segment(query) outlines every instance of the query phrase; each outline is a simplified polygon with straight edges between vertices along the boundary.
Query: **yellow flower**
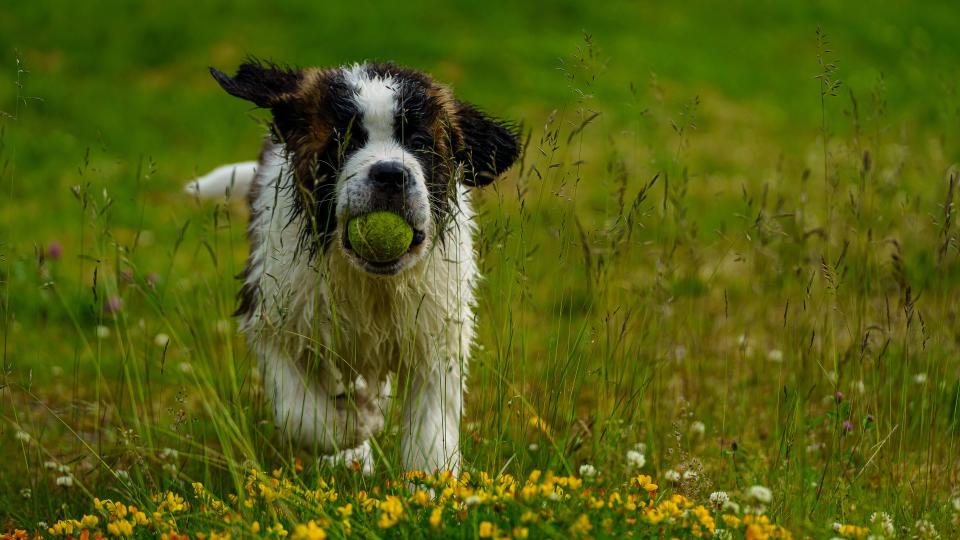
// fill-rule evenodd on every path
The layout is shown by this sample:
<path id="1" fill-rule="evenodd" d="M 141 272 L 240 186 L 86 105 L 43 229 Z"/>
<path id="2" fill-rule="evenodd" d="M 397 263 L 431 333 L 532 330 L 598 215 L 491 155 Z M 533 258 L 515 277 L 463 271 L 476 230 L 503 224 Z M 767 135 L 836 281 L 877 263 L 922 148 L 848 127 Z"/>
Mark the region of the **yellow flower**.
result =
<path id="1" fill-rule="evenodd" d="M 314 520 L 310 520 L 308 523 L 295 526 L 294 531 L 291 537 L 294 540 L 326 540 L 327 535 L 323 528 L 318 525 Z"/>
<path id="2" fill-rule="evenodd" d="M 479 526 L 478 534 L 480 538 L 491 538 L 495 535 L 496 531 L 496 527 L 490 522 L 486 521 L 482 521 Z"/>
<path id="3" fill-rule="evenodd" d="M 379 503 L 379 507 L 381 511 L 378 521 L 378 527 L 385 529 L 391 527 L 397 523 L 403 515 L 404 510 L 401 502 L 399 498 L 395 496 L 388 496 L 385 500 Z"/>
<path id="4" fill-rule="evenodd" d="M 258 521 L 253 521 L 250 527 L 252 533 L 256 534 L 260 532 L 260 525 Z"/>
<path id="5" fill-rule="evenodd" d="M 846 524 L 838 524 L 835 528 L 835 530 L 840 536 L 850 538 L 863 539 L 869 532 L 869 528 Z"/>
<path id="6" fill-rule="evenodd" d="M 420 490 L 413 493 L 411 498 L 413 502 L 421 506 L 427 506 L 430 502 L 430 496 L 426 491 Z"/>
<path id="7" fill-rule="evenodd" d="M 589 519 L 586 514 L 580 514 L 576 521 L 569 528 L 570 533 L 575 536 L 586 536 L 592 528 Z"/>
<path id="8" fill-rule="evenodd" d="M 429 518 L 429 522 L 430 526 L 434 528 L 438 528 L 442 526 L 442 507 L 437 507 L 432 510 Z"/>
<path id="9" fill-rule="evenodd" d="M 80 521 L 80 526 L 87 529 L 92 529 L 97 527 L 99 520 L 96 516 L 90 515 L 84 515 Z"/>
<path id="10" fill-rule="evenodd" d="M 529 534 L 528 528 L 524 527 L 515 527 L 513 530 L 513 537 L 522 540 L 528 538 Z"/>
<path id="11" fill-rule="evenodd" d="M 337 512 L 341 519 L 346 519 L 350 517 L 353 513 L 353 509 L 352 504 L 348 504 L 345 505 L 338 508 Z"/>

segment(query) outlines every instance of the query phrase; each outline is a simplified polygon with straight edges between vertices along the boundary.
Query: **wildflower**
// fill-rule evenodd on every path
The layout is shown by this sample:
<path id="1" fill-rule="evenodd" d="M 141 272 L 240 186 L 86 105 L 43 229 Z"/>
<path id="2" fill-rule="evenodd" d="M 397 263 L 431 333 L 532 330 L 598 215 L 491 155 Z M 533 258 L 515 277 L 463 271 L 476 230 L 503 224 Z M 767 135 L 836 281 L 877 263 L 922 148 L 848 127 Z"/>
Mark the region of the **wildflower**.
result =
<path id="1" fill-rule="evenodd" d="M 704 435 L 705 431 L 705 424 L 700 421 L 694 421 L 690 426 L 690 433 L 695 437 L 700 437 Z"/>
<path id="2" fill-rule="evenodd" d="M 483 521 L 479 524 L 478 533 L 479 538 L 493 538 L 496 532 L 496 528 L 491 522 L 487 521 Z"/>
<path id="3" fill-rule="evenodd" d="M 589 479 L 595 477 L 597 472 L 594 466 L 584 463 L 579 468 L 579 473 L 581 477 Z"/>
<path id="4" fill-rule="evenodd" d="M 45 253 L 46 258 L 52 261 L 58 261 L 62 255 L 63 249 L 62 244 L 58 241 L 54 240 L 49 243 L 46 248 Z"/>
<path id="5" fill-rule="evenodd" d="M 297 525 L 291 537 L 294 540 L 325 540 L 327 536 L 325 530 L 321 527 L 313 520 L 309 520 L 307 524 Z"/>
<path id="6" fill-rule="evenodd" d="M 118 277 L 121 282 L 126 283 L 132 283 L 134 280 L 134 273 L 132 269 L 126 268 L 121 270 Z"/>
<path id="7" fill-rule="evenodd" d="M 664 474 L 664 478 L 668 481 L 675 483 L 679 482 L 681 479 L 680 473 L 672 469 L 668 469 Z"/>
<path id="8" fill-rule="evenodd" d="M 45 461 L 43 465 L 45 469 L 51 470 L 56 469 L 58 466 L 57 462 L 52 460 L 47 460 L 49 461 Z"/>
<path id="9" fill-rule="evenodd" d="M 843 401 L 844 395 L 841 391 L 836 391 L 834 395 L 834 399 L 836 403 L 840 403 Z"/>
<path id="10" fill-rule="evenodd" d="M 642 454 L 646 454 L 647 447 L 645 443 L 641 442 L 639 442 L 634 445 L 634 449 Z"/>
<path id="11" fill-rule="evenodd" d="M 729 500 L 723 504 L 721 510 L 725 512 L 729 512 L 733 514 L 740 514 L 741 509 L 739 504 L 731 500 Z"/>
<path id="12" fill-rule="evenodd" d="M 109 315 L 118 313 L 122 310 L 124 303 L 122 298 L 116 295 L 113 295 L 108 298 L 104 308 L 105 313 Z"/>
<path id="13" fill-rule="evenodd" d="M 515 527 L 512 532 L 514 538 L 522 540 L 528 538 L 529 534 L 528 528 L 524 527 Z"/>
<path id="14" fill-rule="evenodd" d="M 148 287 L 152 289 L 155 289 L 160 280 L 160 276 L 155 272 L 149 272 L 145 277 L 145 282 Z"/>
<path id="15" fill-rule="evenodd" d="M 783 361 L 783 352 L 778 349 L 771 349 L 768 353 L 768 358 L 770 361 L 779 363 Z"/>
<path id="16" fill-rule="evenodd" d="M 192 372 L 192 365 L 188 362 L 184 361 L 178 363 L 178 370 L 182 373 L 188 373 Z"/>
<path id="17" fill-rule="evenodd" d="M 764 486 L 756 485 L 749 487 L 746 494 L 747 498 L 763 504 L 771 503 L 772 497 L 772 491 Z"/>
<path id="18" fill-rule="evenodd" d="M 914 538 L 922 540 L 932 540 L 940 538 L 940 536 L 932 522 L 922 519 L 915 522 L 914 529 Z"/>
<path id="19" fill-rule="evenodd" d="M 866 389 L 865 386 L 864 382 L 861 380 L 857 380 L 853 385 L 854 390 L 859 394 L 864 394 Z"/>
<path id="20" fill-rule="evenodd" d="M 154 345 L 160 348 L 165 348 L 169 343 L 170 339 L 168 335 L 164 333 L 158 333 L 154 338 Z"/>
<path id="21" fill-rule="evenodd" d="M 98 339 L 105 339 L 110 336 L 110 329 L 106 326 L 102 325 L 98 325 L 95 329 L 95 333 Z"/>
<path id="22" fill-rule="evenodd" d="M 658 485 L 654 483 L 650 476 L 642 474 L 634 478 L 633 482 L 637 485 L 643 489 L 648 492 L 652 492 L 658 490 Z"/>
<path id="23" fill-rule="evenodd" d="M 717 491 L 710 494 L 709 499 L 710 503 L 717 509 L 723 508 L 729 501 L 729 495 L 725 492 L 721 491 Z"/>
<path id="24" fill-rule="evenodd" d="M 698 476 L 696 472 L 691 470 L 685 470 L 682 476 L 683 480 L 688 482 L 692 482 L 697 480 Z"/>
<path id="25" fill-rule="evenodd" d="M 174 460 L 178 459 L 178 451 L 168 447 L 164 447 L 159 454 L 160 459 L 165 460 Z"/>
<path id="26" fill-rule="evenodd" d="M 23 499 L 31 499 L 32 497 L 32 490 L 29 488 L 24 488 L 20 490 L 20 494 Z"/>
<path id="27" fill-rule="evenodd" d="M 435 507 L 431 512 L 429 519 L 429 523 L 431 527 L 436 528 L 441 527 L 442 523 L 442 507 Z"/>
<path id="28" fill-rule="evenodd" d="M 586 536 L 592 528 L 592 526 L 586 514 L 580 514 L 576 521 L 569 528 L 570 533 L 574 536 Z"/>
<path id="29" fill-rule="evenodd" d="M 864 538 L 869 532 L 869 528 L 835 522 L 833 525 L 833 530 L 842 537 L 851 538 Z"/>
<path id="30" fill-rule="evenodd" d="M 21 430 L 17 430 L 15 434 L 15 438 L 19 441 L 23 443 L 29 443 L 31 440 L 31 436 L 26 432 Z"/>
<path id="31" fill-rule="evenodd" d="M 385 500 L 379 503 L 380 513 L 378 521 L 378 527 L 385 529 L 392 527 L 402 518 L 404 510 L 399 498 L 395 496 L 388 496 Z"/>
<path id="32" fill-rule="evenodd" d="M 642 468 L 645 464 L 645 458 L 644 454 L 636 450 L 629 450 L 626 454 L 626 460 L 629 467 L 636 469 Z"/>
<path id="33" fill-rule="evenodd" d="M 528 450 L 532 452 L 535 452 L 539 450 L 539 445 L 535 443 L 532 443 L 528 445 Z"/>
<path id="34" fill-rule="evenodd" d="M 68 488 L 73 486 L 74 478 L 70 473 L 56 477 L 56 485 Z"/>
<path id="35" fill-rule="evenodd" d="M 676 346 L 674 351 L 675 357 L 679 362 L 685 359 L 687 355 L 687 349 L 682 345 Z"/>
<path id="36" fill-rule="evenodd" d="M 927 381 L 927 374 L 925 373 L 918 373 L 913 376 L 913 382 L 919 385 L 924 385 Z"/>
<path id="37" fill-rule="evenodd" d="M 123 469 L 116 469 L 114 472 L 118 478 L 124 481 L 128 481 L 129 479 L 129 473 L 127 470 Z"/>
<path id="38" fill-rule="evenodd" d="M 853 423 L 849 420 L 844 420 L 842 424 L 844 431 L 848 433 L 852 432 L 854 428 Z"/>

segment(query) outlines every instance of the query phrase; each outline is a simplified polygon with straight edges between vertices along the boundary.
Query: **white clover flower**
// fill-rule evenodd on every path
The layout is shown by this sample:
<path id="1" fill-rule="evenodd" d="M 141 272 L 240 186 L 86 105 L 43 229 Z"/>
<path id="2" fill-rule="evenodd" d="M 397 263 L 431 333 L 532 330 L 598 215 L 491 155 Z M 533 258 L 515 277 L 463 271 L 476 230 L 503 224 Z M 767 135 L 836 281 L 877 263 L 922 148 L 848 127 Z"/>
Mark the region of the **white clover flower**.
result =
<path id="1" fill-rule="evenodd" d="M 836 371 L 830 370 L 826 375 L 827 378 L 830 383 L 834 384 L 836 383 L 838 378 L 837 373 Z"/>
<path id="2" fill-rule="evenodd" d="M 469 507 L 478 505 L 484 502 L 482 498 L 476 495 L 471 495 L 464 499 L 464 503 Z"/>
<path id="3" fill-rule="evenodd" d="M 737 339 L 738 345 L 742 347 L 746 344 L 747 340 L 747 338 L 745 334 L 740 334 Z"/>
<path id="4" fill-rule="evenodd" d="M 528 445 L 528 450 L 531 452 L 535 452 L 539 450 L 539 445 L 536 443 L 532 443 Z"/>
<path id="5" fill-rule="evenodd" d="M 697 480 L 698 476 L 696 472 L 691 470 L 687 470 L 686 472 L 685 470 L 682 477 L 684 481 L 692 482 Z"/>
<path id="6" fill-rule="evenodd" d="M 917 384 L 922 385 L 926 383 L 927 381 L 927 374 L 925 373 L 918 373 L 913 376 L 913 382 Z"/>
<path id="7" fill-rule="evenodd" d="M 177 472 L 177 465 L 173 463 L 165 463 L 162 467 L 163 470 L 168 473 L 174 476 Z"/>
<path id="8" fill-rule="evenodd" d="M 57 464 L 56 462 L 52 460 L 47 460 L 49 461 L 45 461 L 43 465 L 45 469 L 51 470 L 56 469 L 58 465 Z"/>
<path id="9" fill-rule="evenodd" d="M 690 433 L 696 437 L 704 436 L 705 431 L 705 424 L 700 421 L 693 421 L 690 426 Z"/>
<path id="10" fill-rule="evenodd" d="M 923 540 L 932 540 L 940 538 L 940 536 L 932 522 L 924 519 L 916 521 L 914 526 L 915 532 L 915 536 L 913 537 Z"/>
<path id="11" fill-rule="evenodd" d="M 956 497 L 951 500 L 951 504 L 954 510 L 955 511 L 960 512 L 960 497 Z"/>
<path id="12" fill-rule="evenodd" d="M 778 349 L 772 349 L 768 351 L 767 357 L 770 361 L 774 362 L 779 363 L 783 361 L 783 356 L 784 356 L 782 351 Z"/>
<path id="13" fill-rule="evenodd" d="M 754 500 L 757 502 L 765 504 L 769 503 L 772 499 L 772 491 L 768 488 L 758 485 L 749 487 L 746 494 L 747 498 Z"/>
<path id="14" fill-rule="evenodd" d="M 71 468 L 69 465 L 61 464 L 56 466 L 56 470 L 61 473 L 68 474 L 71 472 Z"/>
<path id="15" fill-rule="evenodd" d="M 48 522 L 44 521 L 40 521 L 38 522 L 37 523 L 37 528 L 43 530 L 45 530 L 49 528 Z"/>
<path id="16" fill-rule="evenodd" d="M 595 477 L 597 472 L 595 467 L 590 464 L 584 464 L 580 466 L 579 471 L 580 476 L 584 478 L 591 478 Z"/>
<path id="17" fill-rule="evenodd" d="M 729 496 L 726 492 L 722 491 L 718 491 L 710 494 L 709 499 L 712 506 L 719 509 L 724 507 L 729 501 Z"/>
<path id="18" fill-rule="evenodd" d="M 634 445 L 634 449 L 640 453 L 645 455 L 647 450 L 647 446 L 644 442 L 639 442 Z"/>
<path id="19" fill-rule="evenodd" d="M 164 460 L 176 460 L 178 457 L 178 451 L 168 447 L 164 447 L 159 454 L 159 457 Z"/>
<path id="20" fill-rule="evenodd" d="M 887 512 L 874 512 L 870 517 L 870 522 L 873 524 L 879 524 L 880 528 L 886 536 L 893 537 L 896 531 L 892 517 Z"/>
<path id="21" fill-rule="evenodd" d="M 720 540 L 733 540 L 733 535 L 729 529 L 717 528 L 714 532 L 713 538 Z"/>
<path id="22" fill-rule="evenodd" d="M 170 338 L 167 334 L 163 333 L 158 333 L 154 338 L 154 345 L 160 348 L 164 348 L 169 344 Z"/>
<path id="23" fill-rule="evenodd" d="M 98 325 L 95 330 L 96 336 L 100 339 L 104 339 L 110 336 L 110 329 L 106 326 L 102 325 Z"/>
<path id="24" fill-rule="evenodd" d="M 681 477 L 680 473 L 672 469 L 670 469 L 664 472 L 664 478 L 668 481 L 675 483 L 680 481 Z"/>
<path id="25" fill-rule="evenodd" d="M 73 486 L 74 478 L 71 474 L 66 474 L 56 478 L 56 485 L 69 488 Z"/>
<path id="26" fill-rule="evenodd" d="M 29 488 L 24 488 L 20 490 L 20 494 L 23 499 L 31 499 L 32 497 L 32 490 Z"/>
<path id="27" fill-rule="evenodd" d="M 192 365 L 188 362 L 183 361 L 178 364 L 178 368 L 181 373 L 188 373 L 192 372 Z"/>
<path id="28" fill-rule="evenodd" d="M 30 434 L 22 430 L 18 430 L 15 434 L 15 438 L 19 441 L 24 443 L 28 443 L 32 440 Z"/>
<path id="29" fill-rule="evenodd" d="M 636 450 L 629 450 L 626 454 L 626 461 L 629 467 L 636 469 L 643 468 L 646 462 L 644 454 Z"/>
<path id="30" fill-rule="evenodd" d="M 555 491 L 551 491 L 547 496 L 548 499 L 555 502 L 560 500 L 560 494 Z"/>
<path id="31" fill-rule="evenodd" d="M 736 514 L 740 514 L 741 510 L 740 505 L 731 500 L 724 503 L 721 510 L 729 513 Z"/>
<path id="32" fill-rule="evenodd" d="M 864 394 L 866 390 L 865 385 L 863 380 L 858 380 L 854 382 L 853 387 L 855 391 L 859 394 Z"/>

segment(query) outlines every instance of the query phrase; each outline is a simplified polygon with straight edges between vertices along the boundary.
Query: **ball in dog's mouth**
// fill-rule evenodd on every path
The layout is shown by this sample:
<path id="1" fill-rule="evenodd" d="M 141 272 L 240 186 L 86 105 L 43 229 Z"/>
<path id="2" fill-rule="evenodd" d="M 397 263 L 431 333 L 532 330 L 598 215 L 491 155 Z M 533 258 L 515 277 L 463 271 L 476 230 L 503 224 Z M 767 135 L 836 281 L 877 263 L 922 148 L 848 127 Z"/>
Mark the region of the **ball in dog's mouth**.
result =
<path id="1" fill-rule="evenodd" d="M 413 228 L 403 217 L 388 211 L 378 211 L 354 217 L 347 224 L 344 239 L 345 247 L 353 252 L 361 259 L 370 264 L 380 266 L 389 266 L 424 241 L 425 236 L 423 232 Z"/>

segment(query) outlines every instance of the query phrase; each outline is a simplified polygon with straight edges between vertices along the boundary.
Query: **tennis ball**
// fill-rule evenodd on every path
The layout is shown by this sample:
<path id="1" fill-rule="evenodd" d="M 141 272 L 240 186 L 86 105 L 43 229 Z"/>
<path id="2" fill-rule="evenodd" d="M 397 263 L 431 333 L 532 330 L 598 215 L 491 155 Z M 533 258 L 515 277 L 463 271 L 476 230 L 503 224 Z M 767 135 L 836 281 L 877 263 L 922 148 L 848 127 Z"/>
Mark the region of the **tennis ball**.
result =
<path id="1" fill-rule="evenodd" d="M 378 211 L 356 217 L 348 221 L 348 238 L 353 249 L 360 258 L 375 263 L 386 263 L 399 259 L 409 248 L 412 242 L 414 233 L 410 225 L 401 217 L 391 212 L 385 211 Z"/>

